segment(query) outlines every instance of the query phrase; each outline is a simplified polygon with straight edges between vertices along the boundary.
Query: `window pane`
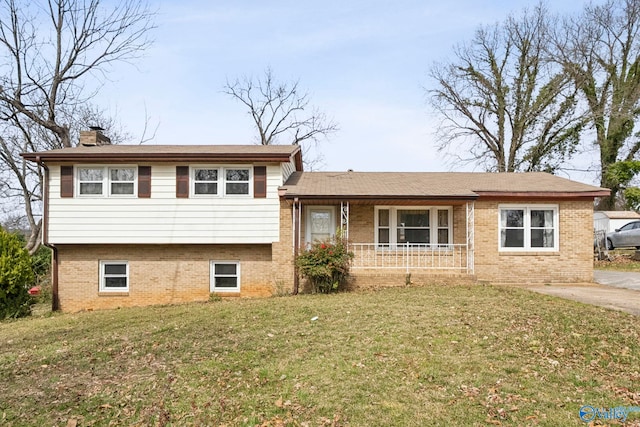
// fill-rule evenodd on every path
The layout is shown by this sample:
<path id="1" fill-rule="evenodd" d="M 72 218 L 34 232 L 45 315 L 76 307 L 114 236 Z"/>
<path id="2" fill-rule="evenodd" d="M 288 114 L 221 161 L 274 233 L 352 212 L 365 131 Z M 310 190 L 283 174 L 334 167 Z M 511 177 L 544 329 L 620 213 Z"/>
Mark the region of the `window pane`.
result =
<path id="1" fill-rule="evenodd" d="M 80 183 L 80 194 L 85 195 L 101 195 L 102 193 L 102 183 Z"/>
<path id="2" fill-rule="evenodd" d="M 217 181 L 218 179 L 218 170 L 216 169 L 196 169 L 195 174 L 195 180 L 198 181 Z"/>
<path id="3" fill-rule="evenodd" d="M 501 232 L 502 247 L 524 247 L 524 229 L 502 229 Z"/>
<path id="4" fill-rule="evenodd" d="M 447 229 L 438 229 L 438 243 L 441 244 L 448 244 L 449 242 L 448 240 L 449 234 Z"/>
<path id="5" fill-rule="evenodd" d="M 216 277 L 215 280 L 215 287 L 218 288 L 236 288 L 237 286 L 237 278 L 235 277 Z"/>
<path id="6" fill-rule="evenodd" d="M 132 183 L 112 183 L 111 186 L 111 194 L 118 195 L 132 195 L 134 192 L 134 184 Z"/>
<path id="7" fill-rule="evenodd" d="M 524 227 L 524 210 L 501 210 L 501 225 L 508 227 Z"/>
<path id="8" fill-rule="evenodd" d="M 126 264 L 104 264 L 104 273 L 107 275 L 126 275 Z"/>
<path id="9" fill-rule="evenodd" d="M 79 179 L 82 181 L 102 181 L 103 177 L 103 168 L 96 169 L 86 168 L 80 168 L 79 171 Z"/>
<path id="10" fill-rule="evenodd" d="M 554 247 L 554 235 L 553 230 L 545 229 L 535 229 L 531 231 L 531 247 L 535 247 L 550 248 Z"/>
<path id="11" fill-rule="evenodd" d="M 311 227 L 311 234 L 324 234 L 329 235 L 331 231 L 331 225 L 330 223 L 331 213 L 327 211 L 311 211 L 310 215 Z"/>
<path id="12" fill-rule="evenodd" d="M 449 223 L 449 211 L 447 210 L 438 210 L 438 227 L 448 227 Z"/>
<path id="13" fill-rule="evenodd" d="M 236 269 L 237 265 L 235 264 L 215 264 L 215 275 L 236 275 Z"/>
<path id="14" fill-rule="evenodd" d="M 398 227 L 429 227 L 429 210 L 398 210 L 397 214 L 398 220 Z"/>
<path id="15" fill-rule="evenodd" d="M 378 211 L 378 225 L 383 227 L 387 227 L 389 226 L 389 222 L 390 214 L 388 209 L 382 209 Z"/>
<path id="16" fill-rule="evenodd" d="M 125 168 L 123 169 L 110 169 L 110 176 L 112 181 L 133 181 L 135 173 L 133 168 Z"/>
<path id="17" fill-rule="evenodd" d="M 249 181 L 249 170 L 247 169 L 227 169 L 226 172 L 226 180 L 229 181 Z"/>
<path id="18" fill-rule="evenodd" d="M 398 243 L 430 243 L 429 234 L 429 229 L 398 229 Z"/>
<path id="19" fill-rule="evenodd" d="M 384 244 L 389 243 L 389 238 L 390 234 L 388 228 L 383 228 L 378 230 L 378 243 L 382 243 Z"/>
<path id="20" fill-rule="evenodd" d="M 229 194 L 248 194 L 249 192 L 249 184 L 247 183 L 227 183 L 226 186 L 226 193 Z"/>
<path id="21" fill-rule="evenodd" d="M 196 194 L 217 194 L 217 183 L 195 183 L 194 188 L 195 195 Z"/>
<path id="22" fill-rule="evenodd" d="M 531 210 L 531 227 L 537 228 L 548 227 L 553 227 L 553 210 Z"/>
<path id="23" fill-rule="evenodd" d="M 105 280 L 105 285 L 104 283 L 105 288 L 126 288 L 127 286 L 127 278 L 125 277 L 106 277 Z"/>

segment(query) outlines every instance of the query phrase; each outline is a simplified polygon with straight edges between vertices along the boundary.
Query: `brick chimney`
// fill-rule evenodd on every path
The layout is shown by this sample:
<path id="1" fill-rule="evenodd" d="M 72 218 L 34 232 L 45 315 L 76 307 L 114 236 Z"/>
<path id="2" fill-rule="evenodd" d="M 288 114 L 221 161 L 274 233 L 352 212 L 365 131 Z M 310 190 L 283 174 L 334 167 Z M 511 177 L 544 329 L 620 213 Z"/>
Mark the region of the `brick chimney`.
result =
<path id="1" fill-rule="evenodd" d="M 111 141 L 109 137 L 106 136 L 102 133 L 104 129 L 100 127 L 96 126 L 91 126 L 89 131 L 80 131 L 80 136 L 79 141 L 80 145 L 85 146 L 93 146 L 110 145 Z"/>

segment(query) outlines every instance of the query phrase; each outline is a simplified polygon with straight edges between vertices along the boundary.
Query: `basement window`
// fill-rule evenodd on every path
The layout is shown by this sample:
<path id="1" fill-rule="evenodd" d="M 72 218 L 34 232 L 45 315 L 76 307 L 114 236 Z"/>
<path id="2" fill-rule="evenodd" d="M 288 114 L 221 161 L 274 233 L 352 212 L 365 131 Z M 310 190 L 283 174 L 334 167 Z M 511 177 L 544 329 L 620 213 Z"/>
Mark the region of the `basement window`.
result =
<path id="1" fill-rule="evenodd" d="M 213 292 L 240 292 L 240 263 L 236 261 L 211 261 L 211 268 L 210 291 Z"/>
<path id="2" fill-rule="evenodd" d="M 129 266 L 127 261 L 100 261 L 100 292 L 129 292 Z"/>

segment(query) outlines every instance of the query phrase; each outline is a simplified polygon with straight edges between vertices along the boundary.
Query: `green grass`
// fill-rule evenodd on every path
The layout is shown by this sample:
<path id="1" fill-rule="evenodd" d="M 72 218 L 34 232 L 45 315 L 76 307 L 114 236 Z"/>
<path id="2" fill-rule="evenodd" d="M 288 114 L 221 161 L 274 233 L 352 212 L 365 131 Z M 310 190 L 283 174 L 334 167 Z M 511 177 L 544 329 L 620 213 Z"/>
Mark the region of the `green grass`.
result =
<path id="1" fill-rule="evenodd" d="M 372 292 L 224 301 L 185 305 L 64 314 L 0 323 L 0 424 L 10 426 L 64 426 L 71 421 L 79 426 L 106 425 L 346 426 L 505 425 L 582 426 L 577 412 L 583 404 L 604 407 L 640 405 L 637 385 L 640 381 L 640 319 L 631 315 L 510 288 L 475 285 L 392 289 Z M 638 422 L 640 414 L 632 414 L 631 422 Z"/>

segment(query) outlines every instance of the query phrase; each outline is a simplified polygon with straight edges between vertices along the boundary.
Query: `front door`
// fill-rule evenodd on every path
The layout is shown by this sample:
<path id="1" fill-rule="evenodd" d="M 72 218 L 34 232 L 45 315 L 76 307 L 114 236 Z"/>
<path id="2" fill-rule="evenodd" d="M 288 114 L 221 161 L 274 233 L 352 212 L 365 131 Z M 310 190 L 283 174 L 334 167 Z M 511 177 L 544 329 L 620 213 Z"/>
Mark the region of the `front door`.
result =
<path id="1" fill-rule="evenodd" d="M 306 236 L 307 242 L 321 241 L 326 240 L 334 236 L 336 228 L 335 219 L 335 209 L 330 206 L 325 206 L 321 207 L 307 207 L 306 228 Z"/>

